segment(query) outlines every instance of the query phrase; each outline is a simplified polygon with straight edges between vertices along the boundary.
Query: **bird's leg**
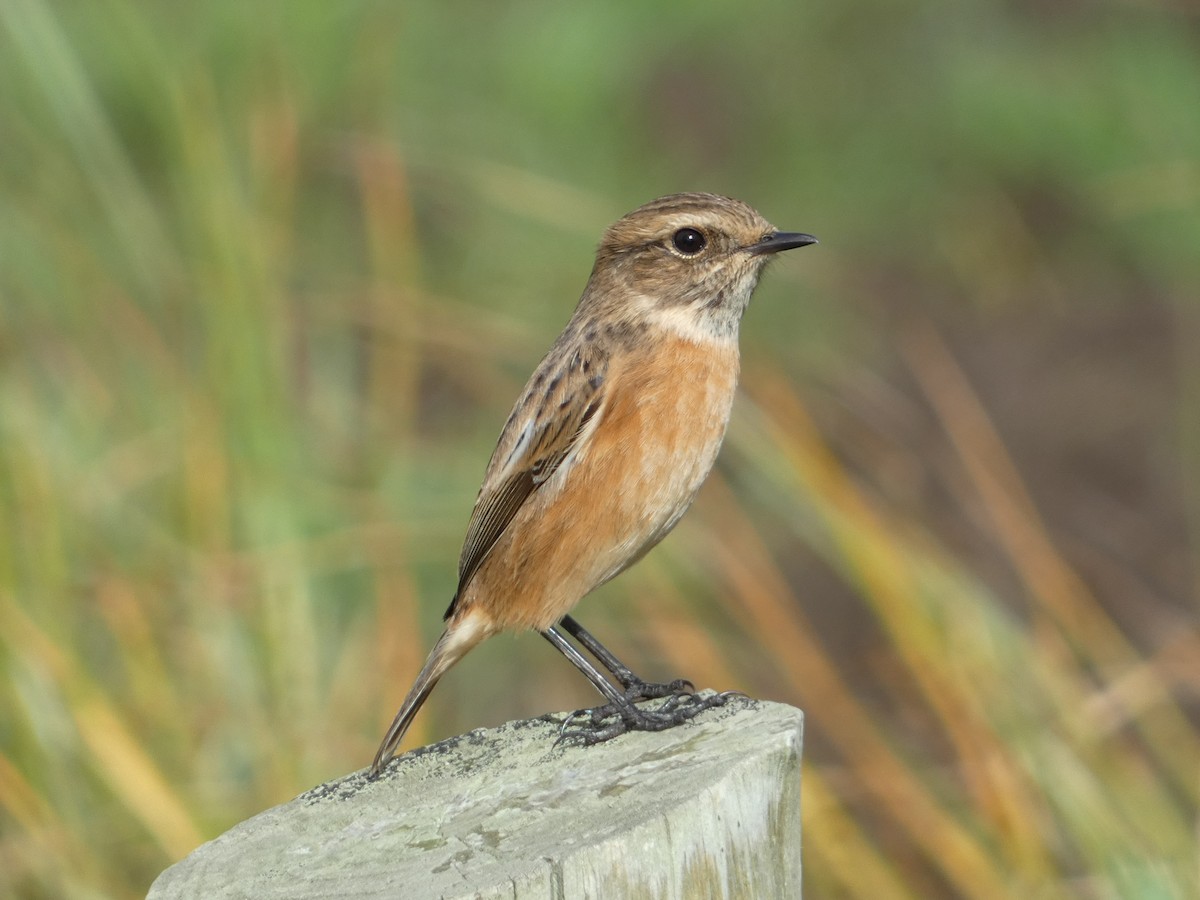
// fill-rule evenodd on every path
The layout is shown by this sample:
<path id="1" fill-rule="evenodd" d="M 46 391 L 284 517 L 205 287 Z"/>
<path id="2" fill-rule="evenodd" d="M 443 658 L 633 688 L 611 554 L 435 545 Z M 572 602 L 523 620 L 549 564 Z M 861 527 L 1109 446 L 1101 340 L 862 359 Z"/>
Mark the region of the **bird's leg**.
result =
<path id="1" fill-rule="evenodd" d="M 540 633 L 585 675 L 609 702 L 592 710 L 579 710 L 563 722 L 559 739 L 573 741 L 587 745 L 603 742 L 629 731 L 663 731 L 690 720 L 703 710 L 724 705 L 730 695 L 724 693 L 701 697 L 685 690 L 658 694 L 669 698 L 657 709 L 641 709 L 624 693 L 617 690 L 554 626 Z M 620 665 L 609 652 L 600 647 L 610 660 Z M 584 719 L 578 726 L 576 719 Z M 602 660 L 607 668 L 610 664 Z"/>
<path id="2" fill-rule="evenodd" d="M 587 650 L 614 676 L 624 689 L 626 698 L 633 702 L 644 700 L 695 694 L 694 684 L 684 678 L 666 683 L 647 682 L 640 678 L 573 618 L 568 615 L 561 620 L 560 625 Z"/>

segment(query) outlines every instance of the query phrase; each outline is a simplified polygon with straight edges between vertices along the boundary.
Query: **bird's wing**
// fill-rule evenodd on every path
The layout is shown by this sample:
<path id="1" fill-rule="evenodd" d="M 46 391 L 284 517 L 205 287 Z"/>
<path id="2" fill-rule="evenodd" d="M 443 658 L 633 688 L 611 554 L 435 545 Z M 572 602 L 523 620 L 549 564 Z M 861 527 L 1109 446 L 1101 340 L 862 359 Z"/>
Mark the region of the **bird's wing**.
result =
<path id="1" fill-rule="evenodd" d="M 453 613 L 464 590 L 520 508 L 582 444 L 590 423 L 598 424 L 606 396 L 607 356 L 581 349 L 555 348 L 537 368 L 504 428 L 490 462 L 471 517 L 460 560 L 458 590 L 445 615 L 448 619 Z"/>

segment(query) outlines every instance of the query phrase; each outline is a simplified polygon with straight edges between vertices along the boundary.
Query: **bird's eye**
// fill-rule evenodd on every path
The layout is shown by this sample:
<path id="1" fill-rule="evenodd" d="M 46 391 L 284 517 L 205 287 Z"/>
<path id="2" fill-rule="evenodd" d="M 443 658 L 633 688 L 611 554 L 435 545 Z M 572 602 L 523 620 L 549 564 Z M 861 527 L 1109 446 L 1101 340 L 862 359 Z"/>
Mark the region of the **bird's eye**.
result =
<path id="1" fill-rule="evenodd" d="M 672 238 L 673 246 L 682 254 L 691 256 L 700 253 L 705 247 L 707 242 L 705 236 L 697 229 L 686 227 L 675 232 Z"/>

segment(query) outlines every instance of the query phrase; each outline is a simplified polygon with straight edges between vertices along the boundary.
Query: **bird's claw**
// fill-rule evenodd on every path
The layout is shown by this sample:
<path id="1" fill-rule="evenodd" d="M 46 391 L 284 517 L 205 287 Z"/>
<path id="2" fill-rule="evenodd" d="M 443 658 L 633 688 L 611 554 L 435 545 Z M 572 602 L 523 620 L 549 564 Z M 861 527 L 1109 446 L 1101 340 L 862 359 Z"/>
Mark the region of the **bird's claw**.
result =
<path id="1" fill-rule="evenodd" d="M 642 709 L 631 703 L 626 706 L 611 703 L 591 709 L 577 710 L 568 715 L 561 725 L 555 745 L 568 742 L 586 746 L 602 743 L 630 731 L 663 731 L 689 721 L 705 710 L 723 706 L 731 696 L 746 696 L 740 692 L 732 691 L 701 696 L 689 691 L 679 690 L 664 695 L 665 701 L 651 709 Z M 578 719 L 587 719 L 575 726 Z"/>
<path id="2" fill-rule="evenodd" d="M 623 684 L 626 699 L 633 703 L 642 701 L 682 695 L 695 695 L 695 685 L 687 679 L 679 679 L 666 683 L 645 682 L 635 677 Z"/>

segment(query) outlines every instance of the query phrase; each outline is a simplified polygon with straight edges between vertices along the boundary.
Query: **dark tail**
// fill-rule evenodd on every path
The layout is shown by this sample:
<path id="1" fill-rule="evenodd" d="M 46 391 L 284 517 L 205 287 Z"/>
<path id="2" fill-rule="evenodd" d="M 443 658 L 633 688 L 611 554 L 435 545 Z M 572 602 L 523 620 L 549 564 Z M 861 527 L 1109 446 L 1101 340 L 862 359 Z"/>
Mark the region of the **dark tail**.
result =
<path id="1" fill-rule="evenodd" d="M 474 616 L 467 614 L 450 623 L 433 648 L 387 732 L 376 754 L 369 771 L 369 778 L 376 778 L 391 759 L 414 718 L 442 675 L 471 649 L 488 636 L 489 632 L 480 626 L 479 620 Z"/>

